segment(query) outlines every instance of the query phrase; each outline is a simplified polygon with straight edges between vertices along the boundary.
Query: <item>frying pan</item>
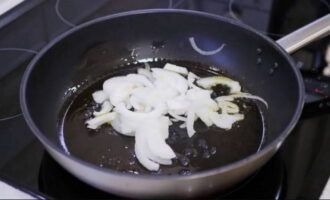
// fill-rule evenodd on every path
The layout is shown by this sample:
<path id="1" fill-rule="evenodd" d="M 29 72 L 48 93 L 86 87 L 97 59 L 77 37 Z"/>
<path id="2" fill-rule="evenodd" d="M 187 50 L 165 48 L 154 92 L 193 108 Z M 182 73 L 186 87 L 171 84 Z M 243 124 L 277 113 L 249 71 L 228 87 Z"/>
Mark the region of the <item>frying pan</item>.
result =
<path id="1" fill-rule="evenodd" d="M 316 38 L 329 33 L 330 19 L 328 15 L 304 28 L 276 42 L 245 25 L 217 16 L 196 11 L 155 9 L 135 11 L 112 15 L 96 19 L 79 26 L 61 35 L 51 42 L 32 60 L 23 77 L 21 88 L 21 105 L 26 121 L 36 136 L 55 160 L 76 177 L 96 188 L 122 196 L 140 198 L 169 197 L 194 197 L 209 194 L 213 192 L 225 190 L 246 178 L 267 162 L 279 148 L 299 119 L 304 103 L 304 86 L 301 75 L 294 62 L 288 54 L 298 49 Z M 66 153 L 61 143 L 58 131 L 59 121 L 59 114 L 66 100 L 70 97 L 73 86 L 80 86 L 112 71 L 114 66 L 125 64 L 126 58 L 135 60 L 150 58 L 161 58 L 196 61 L 211 66 L 218 66 L 227 71 L 255 94 L 265 99 L 269 105 L 267 116 L 267 140 L 259 151 L 235 162 L 213 169 L 199 172 L 186 176 L 177 175 L 165 176 L 123 174 L 117 171 L 98 167 Z M 108 48 L 109 53 L 106 58 L 97 56 L 89 63 L 85 65 L 78 64 L 87 50 L 104 43 L 110 44 Z M 193 36 L 199 45 L 212 49 L 212 45 L 226 43 L 226 48 L 214 55 L 206 56 L 195 52 L 187 39 Z M 153 41 L 166 41 L 165 45 L 156 51 L 150 47 Z M 130 55 L 132 49 L 138 49 L 138 55 L 132 59 Z M 268 73 L 273 67 L 275 62 L 278 67 L 275 73 Z"/>

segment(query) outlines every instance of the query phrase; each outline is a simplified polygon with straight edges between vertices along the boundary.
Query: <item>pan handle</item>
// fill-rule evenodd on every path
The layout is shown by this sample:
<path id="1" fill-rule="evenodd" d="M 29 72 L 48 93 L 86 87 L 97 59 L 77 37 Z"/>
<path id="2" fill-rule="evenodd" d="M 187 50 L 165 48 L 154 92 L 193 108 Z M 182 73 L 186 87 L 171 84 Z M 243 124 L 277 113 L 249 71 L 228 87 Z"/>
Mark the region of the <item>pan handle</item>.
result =
<path id="1" fill-rule="evenodd" d="M 289 54 L 293 53 L 308 44 L 316 40 L 329 35 L 330 33 L 330 13 L 321 18 L 287 35 L 276 41 L 279 45 L 283 47 Z M 309 118 L 322 115 L 320 114 L 326 114 L 330 113 L 330 99 L 327 95 L 319 100 L 305 103 L 302 115 L 302 118 Z"/>
<path id="2" fill-rule="evenodd" d="M 330 14 L 327 14 L 321 18 L 301 28 L 287 35 L 276 41 L 280 46 L 281 46 L 290 54 L 312 42 L 322 37 L 324 37 L 330 34 Z"/>

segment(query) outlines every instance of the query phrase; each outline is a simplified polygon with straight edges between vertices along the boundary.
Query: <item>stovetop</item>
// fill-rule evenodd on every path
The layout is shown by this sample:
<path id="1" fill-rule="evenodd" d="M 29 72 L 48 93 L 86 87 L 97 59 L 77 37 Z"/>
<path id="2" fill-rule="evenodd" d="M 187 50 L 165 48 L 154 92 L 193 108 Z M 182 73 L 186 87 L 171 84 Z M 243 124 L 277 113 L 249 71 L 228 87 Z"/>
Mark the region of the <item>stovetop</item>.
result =
<path id="1" fill-rule="evenodd" d="M 108 198 L 115 197 L 97 190 L 81 182 L 66 172 L 49 156 L 30 130 L 24 120 L 20 110 L 19 101 L 19 90 L 20 80 L 29 61 L 43 46 L 60 34 L 83 22 L 105 15 L 131 10 L 153 8 L 176 8 L 196 10 L 212 13 L 234 19 L 251 26 L 274 39 L 278 38 L 330 11 L 328 0 L 301 0 L 297 1 L 273 0 L 202 0 L 153 0 L 135 1 L 123 0 L 119 1 L 111 0 L 28 0 L 0 17 L 0 89 L 2 96 L 0 100 L 0 176 L 33 192 L 43 195 L 47 198 L 66 198 L 70 197 L 99 198 Z M 306 100 L 315 103 L 306 105 L 305 114 L 278 153 L 269 163 L 253 175 L 235 187 L 221 194 L 216 194 L 213 198 L 299 198 L 306 199 L 319 197 L 330 175 L 330 148 L 327 144 L 330 139 L 330 103 L 320 99 L 330 94 L 330 78 L 322 75 L 322 70 L 325 65 L 324 54 L 326 46 L 329 42 L 329 37 L 307 46 L 293 55 L 305 78 L 307 95 Z"/>

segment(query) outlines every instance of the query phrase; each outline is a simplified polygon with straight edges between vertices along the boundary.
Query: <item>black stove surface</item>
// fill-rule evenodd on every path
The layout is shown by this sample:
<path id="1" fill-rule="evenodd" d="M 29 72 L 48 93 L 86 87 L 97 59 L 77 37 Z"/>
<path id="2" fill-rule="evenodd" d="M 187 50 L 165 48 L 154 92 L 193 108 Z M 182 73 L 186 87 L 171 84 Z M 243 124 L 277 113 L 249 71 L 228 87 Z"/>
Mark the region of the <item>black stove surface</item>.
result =
<path id="1" fill-rule="evenodd" d="M 101 16 L 131 10 L 153 8 L 177 8 L 203 11 L 231 18 L 247 24 L 275 39 L 280 37 L 330 11 L 328 0 L 241 0 L 147 0 L 141 1 L 117 0 L 30 0 L 23 3 L 4 15 L 0 16 L 0 89 L 2 96 L 0 100 L 0 178 L 4 177 L 33 192 L 38 193 L 50 198 L 116 198 L 91 187 L 81 182 L 66 172 L 47 154 L 42 146 L 29 129 L 22 116 L 19 104 L 19 86 L 22 75 L 31 58 L 46 44 L 60 34 L 76 25 Z M 306 108 L 305 115 L 282 146 L 278 154 L 265 166 L 255 174 L 227 192 L 219 194 L 211 198 L 289 198 L 315 199 L 319 197 L 330 174 L 330 146 L 326 144 L 330 141 L 330 104 L 317 102 Z M 330 78 L 322 76 L 321 72 L 324 65 L 324 50 L 329 41 L 325 39 L 307 46 L 293 55 L 303 73 L 307 87 L 307 101 L 315 101 L 330 94 Z M 321 107 L 324 115 L 315 114 Z"/>

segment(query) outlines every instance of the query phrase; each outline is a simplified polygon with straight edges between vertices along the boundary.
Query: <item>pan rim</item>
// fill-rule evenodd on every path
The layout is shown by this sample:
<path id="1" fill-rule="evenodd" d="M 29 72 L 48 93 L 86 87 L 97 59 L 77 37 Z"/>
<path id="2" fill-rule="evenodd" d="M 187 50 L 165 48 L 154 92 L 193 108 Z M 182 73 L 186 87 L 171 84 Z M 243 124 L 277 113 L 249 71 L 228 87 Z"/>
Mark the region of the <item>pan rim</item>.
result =
<path id="1" fill-rule="evenodd" d="M 34 134 L 46 147 L 48 146 L 57 153 L 61 154 L 70 160 L 98 171 L 105 173 L 110 173 L 114 175 L 137 179 L 164 180 L 187 180 L 211 176 L 220 173 L 224 173 L 240 167 L 267 154 L 275 148 L 278 149 L 297 123 L 301 115 L 304 103 L 304 96 L 305 92 L 303 80 L 300 71 L 294 66 L 294 62 L 291 56 L 289 56 L 287 52 L 273 40 L 249 26 L 227 18 L 213 14 L 193 10 L 173 9 L 147 9 L 124 12 L 105 16 L 91 20 L 75 27 L 61 34 L 51 41 L 34 57 L 25 70 L 21 83 L 20 90 L 20 104 L 24 118 L 30 128 Z M 176 175 L 137 175 L 125 173 L 106 168 L 102 168 L 81 159 L 75 156 L 66 153 L 47 138 L 33 121 L 27 105 L 26 90 L 30 75 L 36 65 L 46 52 L 69 35 L 73 34 L 82 29 L 100 22 L 131 15 L 150 14 L 153 13 L 173 13 L 188 14 L 202 17 L 209 18 L 231 24 L 252 33 L 266 41 L 286 59 L 290 65 L 297 81 L 299 89 L 298 94 L 299 94 L 298 103 L 294 114 L 283 131 L 272 141 L 261 150 L 244 158 L 223 166 L 194 173 L 188 176 Z"/>

